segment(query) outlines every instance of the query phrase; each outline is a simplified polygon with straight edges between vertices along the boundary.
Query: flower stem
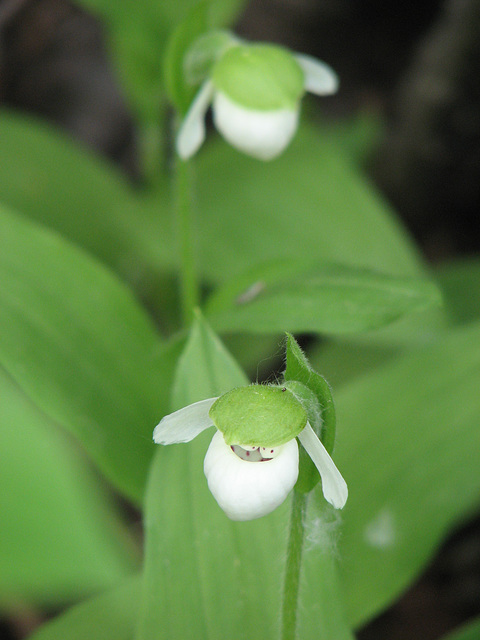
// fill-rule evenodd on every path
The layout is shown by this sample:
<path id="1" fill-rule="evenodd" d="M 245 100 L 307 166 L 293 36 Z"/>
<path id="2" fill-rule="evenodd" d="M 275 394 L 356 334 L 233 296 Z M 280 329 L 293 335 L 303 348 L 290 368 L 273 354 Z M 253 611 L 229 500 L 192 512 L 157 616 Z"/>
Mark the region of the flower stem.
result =
<path id="1" fill-rule="evenodd" d="M 176 186 L 175 201 L 175 210 L 177 221 L 177 228 L 180 262 L 180 292 L 183 322 L 185 326 L 189 326 L 193 317 L 193 312 L 199 301 L 199 289 L 195 261 L 195 245 L 194 240 L 193 217 L 192 184 L 193 177 L 191 163 L 185 162 L 177 157 L 175 169 Z"/>
<path id="2" fill-rule="evenodd" d="M 297 613 L 300 581 L 300 576 L 302 555 L 304 539 L 304 516 L 306 511 L 307 499 L 307 495 L 294 490 L 292 501 L 289 538 L 288 542 L 284 585 L 282 615 L 281 632 L 281 640 L 293 640 L 296 636 Z"/>

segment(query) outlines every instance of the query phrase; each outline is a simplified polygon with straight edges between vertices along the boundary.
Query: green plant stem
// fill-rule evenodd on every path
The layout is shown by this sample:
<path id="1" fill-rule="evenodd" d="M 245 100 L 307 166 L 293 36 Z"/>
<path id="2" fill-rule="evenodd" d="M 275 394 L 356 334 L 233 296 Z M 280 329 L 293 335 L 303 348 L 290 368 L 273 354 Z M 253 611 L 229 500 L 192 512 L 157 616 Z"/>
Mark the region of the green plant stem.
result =
<path id="1" fill-rule="evenodd" d="M 283 598 L 281 636 L 281 640 L 293 640 L 296 636 L 297 613 L 298 605 L 301 566 L 304 537 L 304 516 L 306 511 L 307 499 L 307 494 L 294 491 L 292 501 L 289 538 L 288 543 Z"/>
<path id="2" fill-rule="evenodd" d="M 177 222 L 177 228 L 180 263 L 180 292 L 183 322 L 185 326 L 189 326 L 193 317 L 193 312 L 199 301 L 199 289 L 195 261 L 195 251 L 193 215 L 192 184 L 192 168 L 190 162 L 185 162 L 177 157 L 175 167 L 176 192 L 175 197 L 175 210 Z"/>

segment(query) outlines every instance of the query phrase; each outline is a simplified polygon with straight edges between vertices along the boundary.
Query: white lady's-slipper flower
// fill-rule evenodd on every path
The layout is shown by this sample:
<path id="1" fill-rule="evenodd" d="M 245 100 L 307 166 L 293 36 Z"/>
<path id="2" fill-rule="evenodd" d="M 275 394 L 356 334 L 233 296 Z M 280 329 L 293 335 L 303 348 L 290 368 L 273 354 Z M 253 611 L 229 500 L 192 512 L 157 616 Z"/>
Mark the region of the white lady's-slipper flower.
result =
<path id="1" fill-rule="evenodd" d="M 155 443 L 165 445 L 190 441 L 210 426 L 216 426 L 217 430 L 207 451 L 204 463 L 204 470 L 210 490 L 219 505 L 232 520 L 248 520 L 258 518 L 271 512 L 283 502 L 297 481 L 299 466 L 298 438 L 320 472 L 324 496 L 335 508 L 342 509 L 347 499 L 348 492 L 346 484 L 328 453 L 308 422 L 306 411 L 296 397 L 285 387 L 258 385 L 251 385 L 231 390 L 219 398 L 211 398 L 195 403 L 164 417 L 154 430 L 153 438 Z"/>
<path id="2" fill-rule="evenodd" d="M 298 125 L 300 102 L 306 91 L 323 96 L 335 93 L 338 87 L 338 78 L 327 65 L 310 56 L 294 54 L 279 46 L 264 44 L 252 45 L 238 41 L 231 41 L 231 46 L 226 47 L 213 65 L 209 77 L 201 87 L 182 124 L 177 139 L 177 153 L 185 160 L 194 155 L 205 139 L 205 113 L 212 103 L 214 124 L 226 140 L 233 146 L 247 154 L 262 160 L 271 160 L 283 151 L 293 137 Z"/>

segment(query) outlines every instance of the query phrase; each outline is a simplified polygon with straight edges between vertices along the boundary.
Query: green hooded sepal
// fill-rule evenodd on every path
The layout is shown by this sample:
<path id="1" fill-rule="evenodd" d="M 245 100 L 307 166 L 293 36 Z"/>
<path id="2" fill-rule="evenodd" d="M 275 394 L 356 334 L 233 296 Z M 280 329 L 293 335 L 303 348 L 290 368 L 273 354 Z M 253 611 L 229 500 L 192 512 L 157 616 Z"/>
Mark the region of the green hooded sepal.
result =
<path id="1" fill-rule="evenodd" d="M 245 44 L 229 48 L 219 59 L 213 67 L 212 79 L 216 89 L 224 94 L 233 102 L 246 109 L 265 111 L 275 111 L 284 109 L 297 110 L 299 102 L 305 92 L 305 81 L 304 72 L 295 58 L 289 51 L 278 46 L 266 44 L 249 45 Z"/>
<path id="2" fill-rule="evenodd" d="M 295 396 L 286 387 L 254 384 L 249 386 L 233 389 L 216 400 L 209 411 L 209 415 L 218 430 L 222 432 L 226 443 L 230 445 L 238 444 L 240 445 L 274 447 L 282 445 L 296 437 L 304 428 L 307 422 L 307 413 L 302 405 Z"/>

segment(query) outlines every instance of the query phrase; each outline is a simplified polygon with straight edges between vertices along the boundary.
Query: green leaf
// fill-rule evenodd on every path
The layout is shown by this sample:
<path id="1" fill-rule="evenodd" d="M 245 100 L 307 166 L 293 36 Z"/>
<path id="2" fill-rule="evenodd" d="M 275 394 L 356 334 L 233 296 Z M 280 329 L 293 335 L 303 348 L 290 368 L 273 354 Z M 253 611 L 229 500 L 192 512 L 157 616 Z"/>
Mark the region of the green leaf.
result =
<path id="1" fill-rule="evenodd" d="M 385 207 L 365 185 L 332 145 L 323 143 L 322 134 L 309 126 L 284 157 L 295 151 L 295 162 L 281 158 L 262 167 L 261 180 L 256 162 L 233 152 L 223 141 L 213 144 L 201 155 L 204 161 L 212 154 L 212 162 L 203 165 L 198 186 L 201 192 L 198 222 L 202 253 L 201 274 L 205 281 L 216 283 L 269 258 L 300 258 L 310 254 L 312 258 L 361 265 L 400 275 L 418 275 L 421 269 L 413 250 Z M 106 164 L 43 124 L 4 112 L 0 121 L 0 137 L 7 152 L 0 155 L 0 200 L 61 233 L 99 258 L 136 287 L 144 300 L 162 316 L 169 299 L 165 294 L 165 272 L 172 272 L 176 263 L 170 225 L 171 207 L 166 186 L 148 200 L 138 195 Z M 290 174 L 298 189 L 289 188 Z M 226 188 L 226 184 L 232 185 L 233 199 Z"/>
<path id="2" fill-rule="evenodd" d="M 334 121 L 330 118 L 323 119 L 319 124 L 323 135 L 327 137 L 337 148 L 341 148 L 343 153 L 350 157 L 357 167 L 361 168 L 367 166 L 384 136 L 384 128 L 385 124 L 379 113 L 373 111 L 367 107 L 363 109 L 357 110 L 347 118 L 342 118 Z M 318 122 L 318 113 L 314 112 L 315 105 L 306 103 L 304 108 L 315 115 Z"/>
<path id="3" fill-rule="evenodd" d="M 155 360 L 161 353 L 162 343 L 152 324 L 126 288 L 102 267 L 58 236 L 2 209 L 0 213 L 0 361 L 22 388 L 47 414 L 67 428 L 78 438 L 108 478 L 126 495 L 137 500 L 141 498 L 147 470 L 153 451 L 151 431 L 162 409 L 159 399 L 159 388 L 168 384 L 164 371 Z"/>
<path id="4" fill-rule="evenodd" d="M 233 36 L 227 31 L 211 29 L 211 19 L 210 3 L 205 0 L 193 6 L 186 17 L 176 28 L 169 40 L 165 56 L 165 77 L 166 87 L 170 100 L 181 115 L 185 115 L 199 88 L 200 83 L 204 82 L 211 73 L 213 65 L 221 53 L 234 44 Z"/>
<path id="5" fill-rule="evenodd" d="M 104 160 L 75 143 L 64 134 L 43 122 L 4 111 L 0 115 L 0 138 L 3 143 L 0 153 L 0 202 L 57 231 L 63 236 L 81 246 L 109 266 L 131 285 L 165 325 L 172 325 L 167 309 L 172 309 L 172 298 L 176 302 L 176 284 L 172 275 L 176 265 L 175 245 L 169 234 L 172 212 L 168 185 L 159 186 L 165 177 L 157 166 L 156 178 L 159 193 L 153 201 L 138 189 L 134 190 L 124 177 Z"/>
<path id="6" fill-rule="evenodd" d="M 40 627 L 28 640 L 86 640 L 129 640 L 133 637 L 136 617 L 139 605 L 140 576 L 133 576 L 123 582 L 113 590 L 101 594 L 69 609 L 64 613 Z"/>
<path id="7" fill-rule="evenodd" d="M 0 447 L 2 461 L 0 465 L 0 510 L 2 522 L 0 540 L 0 609 L 20 609 L 26 606 L 56 606 L 112 586 L 123 576 L 133 570 L 136 563 L 133 545 L 110 498 L 85 459 L 64 433 L 33 405 L 9 376 L 0 367 Z"/>
<path id="8" fill-rule="evenodd" d="M 159 447 L 152 469 L 146 497 L 146 552 L 143 602 L 136 640 L 150 640 L 154 638 L 219 638 L 261 640 L 267 628 L 271 637 L 278 637 L 280 625 L 279 617 L 288 521 L 288 501 L 267 517 L 247 522 L 232 522 L 224 514 L 209 493 L 203 471 L 203 461 L 212 433 L 206 432 L 187 444 Z M 232 360 L 216 337 L 200 318 L 196 320 L 177 371 L 184 380 L 176 385 L 174 407 L 183 406 L 200 399 L 221 394 L 225 389 L 245 385 L 245 378 L 242 372 L 232 366 Z M 338 611 L 340 607 L 335 588 L 330 579 L 332 572 L 323 570 L 332 557 L 326 558 L 319 550 L 331 555 L 329 535 L 326 529 L 321 542 L 306 543 L 300 590 L 299 626 L 304 640 L 343 640 L 350 637 Z M 312 504 L 312 519 L 318 519 L 317 506 Z M 326 622 L 322 614 L 328 609 L 334 612 Z M 303 607 L 303 597 L 308 604 Z"/>
<path id="9" fill-rule="evenodd" d="M 282 328 L 299 333 L 312 332 L 335 334 L 362 332 L 385 326 L 406 315 L 440 303 L 439 291 L 432 282 L 424 279 L 388 276 L 374 271 L 350 267 L 324 264 L 316 265 L 303 261 L 278 261 L 255 268 L 224 286 L 214 295 L 207 308 L 213 324 L 218 331 L 240 331 L 270 333 L 282 332 Z"/>
<path id="10" fill-rule="evenodd" d="M 328 342 L 320 341 L 313 345 L 309 350 L 309 358 L 312 364 L 316 369 L 320 369 L 332 388 L 336 390 L 342 385 L 352 381 L 367 372 L 382 365 L 405 352 L 405 348 L 395 344 L 377 345 L 373 339 L 372 343 L 356 344 L 357 335 L 349 339 L 333 340 Z M 419 345 L 414 345 L 416 349 Z"/>
<path id="11" fill-rule="evenodd" d="M 443 640 L 480 640 L 480 618 L 476 618 L 447 636 L 441 639 Z"/>
<path id="12" fill-rule="evenodd" d="M 165 79 L 167 92 L 172 103 L 181 115 L 185 114 L 198 88 L 188 82 L 185 73 L 185 56 L 189 48 L 196 39 L 208 29 L 208 21 L 207 17 L 208 3 L 204 1 L 198 3 L 191 9 L 186 17 L 178 26 L 170 37 L 165 56 Z"/>
<path id="13" fill-rule="evenodd" d="M 247 385 L 248 381 L 245 375 L 203 318 L 198 311 L 185 347 L 178 361 L 172 391 L 172 409 L 175 410 L 197 401 L 227 392 L 233 387 Z"/>
<path id="14" fill-rule="evenodd" d="M 480 260 L 477 258 L 472 258 L 453 261 L 441 266 L 436 273 L 440 285 L 444 294 L 447 313 L 453 324 L 460 325 L 476 320 L 480 318 Z"/>
<path id="15" fill-rule="evenodd" d="M 448 531 L 477 505 L 480 488 L 477 458 L 471 453 L 480 449 L 480 398 L 478 391 L 480 380 L 480 327 L 478 323 L 444 337 L 437 345 L 410 354 L 377 369 L 336 392 L 337 417 L 339 426 L 335 459 L 349 486 L 349 500 L 342 514 L 344 522 L 339 548 L 350 619 L 357 626 L 365 622 L 388 605 L 416 578 Z"/>
<path id="16" fill-rule="evenodd" d="M 226 443 L 257 446 L 279 446 L 296 437 L 305 427 L 307 420 L 307 415 L 302 405 L 288 389 L 269 385 L 250 385 L 246 387 L 237 387 L 218 398 L 211 408 L 209 414 L 215 425 L 223 434 Z"/>
<path id="17" fill-rule="evenodd" d="M 259 263 L 275 260 L 305 260 L 369 269 L 403 277 L 426 275 L 414 247 L 389 207 L 371 188 L 339 146 L 334 144 L 318 129 L 304 120 L 303 124 L 289 149 L 276 160 L 260 165 L 256 161 L 236 152 L 220 139 L 211 139 L 204 152 L 199 154 L 198 207 L 202 214 L 199 221 L 200 262 L 204 276 L 212 283 L 225 282 Z M 375 340 L 385 343 L 424 343 L 432 338 L 443 319 L 437 308 L 396 322 L 395 326 L 375 332 Z"/>
<path id="18" fill-rule="evenodd" d="M 407 235 L 387 205 L 368 185 L 339 149 L 326 140 L 314 126 L 304 121 L 291 147 L 275 161 L 261 164 L 237 152 L 221 139 L 209 140 L 209 145 L 198 157 L 199 170 L 198 187 L 200 262 L 204 267 L 204 274 L 212 282 L 225 281 L 257 263 L 275 259 L 301 259 L 309 256 L 312 260 L 368 268 L 400 276 L 418 276 L 423 270 L 418 255 Z"/>
<path id="19" fill-rule="evenodd" d="M 165 235 L 166 220 L 171 217 L 168 199 L 157 197 L 154 207 L 129 185 L 125 178 L 105 161 L 74 142 L 64 134 L 43 122 L 3 110 L 0 119 L 0 136 L 2 143 L 0 154 L 0 201 L 55 230 L 89 251 L 123 276 L 125 280 L 140 281 L 146 289 L 148 275 L 174 263 L 172 244 Z"/>
<path id="20" fill-rule="evenodd" d="M 211 76 L 213 65 L 220 55 L 230 47 L 235 45 L 238 41 L 234 35 L 229 31 L 216 29 L 208 31 L 195 40 L 185 53 L 183 64 L 183 71 L 185 75 L 186 82 L 193 85 L 202 83 L 207 77 Z"/>

